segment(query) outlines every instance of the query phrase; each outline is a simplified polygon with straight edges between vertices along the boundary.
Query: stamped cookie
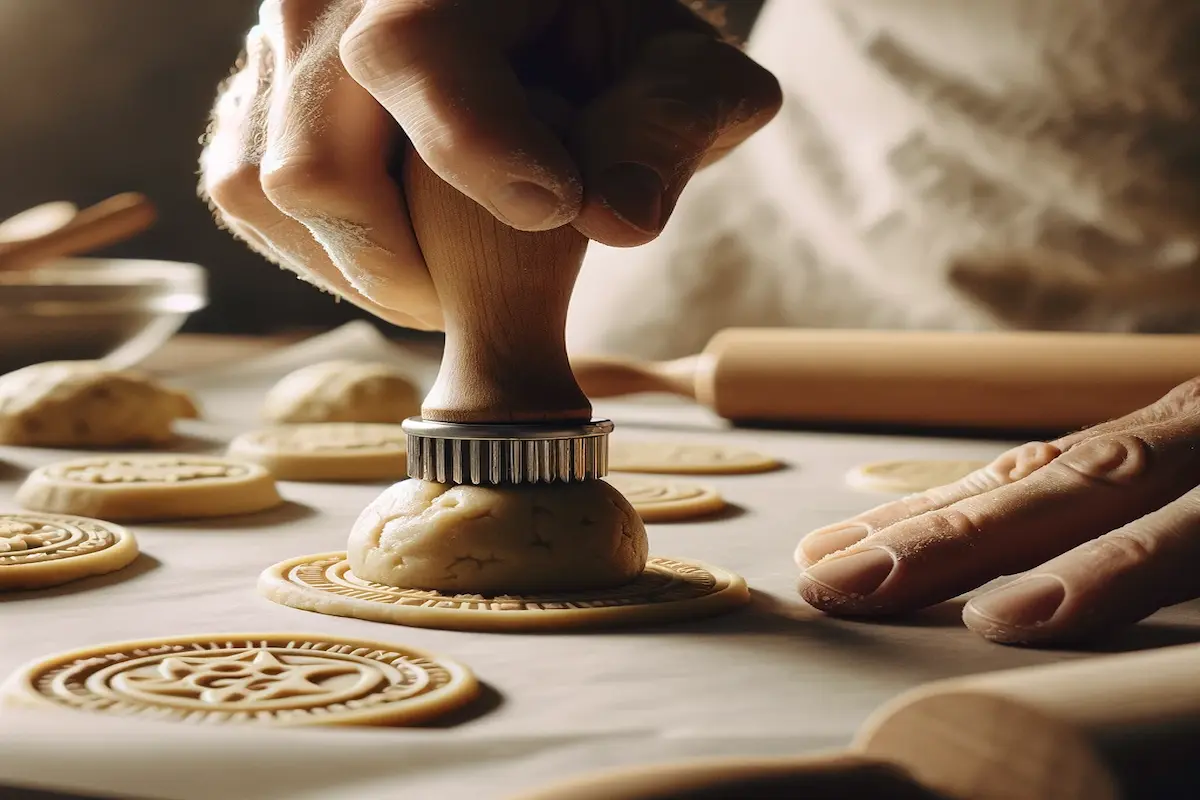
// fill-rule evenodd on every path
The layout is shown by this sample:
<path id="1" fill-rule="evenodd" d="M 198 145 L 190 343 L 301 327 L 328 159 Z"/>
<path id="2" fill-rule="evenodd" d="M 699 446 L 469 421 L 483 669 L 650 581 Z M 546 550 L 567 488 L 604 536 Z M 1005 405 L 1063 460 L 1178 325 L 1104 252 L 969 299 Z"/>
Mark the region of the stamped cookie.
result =
<path id="1" fill-rule="evenodd" d="M 955 482 L 988 465 L 988 461 L 962 460 L 927 460 L 913 459 L 875 462 L 857 467 L 847 473 L 846 482 L 853 488 L 870 492 L 907 494 L 923 491 Z"/>
<path id="2" fill-rule="evenodd" d="M 360 579 L 352 573 L 344 551 L 293 558 L 266 569 L 259 578 L 259 592 L 276 603 L 304 610 L 413 627 L 489 632 L 551 631 L 652 624 L 701 618 L 728 612 L 749 602 L 750 596 L 745 581 L 734 573 L 698 562 L 651 557 L 641 576 L 627 585 L 606 589 L 538 595 L 488 597 L 392 587 Z"/>
<path id="3" fill-rule="evenodd" d="M 288 374 L 269 390 L 264 400 L 263 417 L 273 423 L 361 422 L 366 423 L 397 423 L 420 413 L 421 397 L 412 382 L 395 367 L 387 363 L 344 360 L 336 360 L 312 364 Z"/>
<path id="4" fill-rule="evenodd" d="M 101 520 L 59 515 L 18 513 L 0 515 L 0 591 L 43 588 L 120 570 L 134 561 L 140 553 L 134 536 L 122 527 Z"/>
<path id="5" fill-rule="evenodd" d="M 614 474 L 605 479 L 623 495 L 646 522 L 661 522 L 682 520 L 714 514 L 727 506 L 724 499 L 712 488 L 669 479 L 645 478 Z"/>
<path id="6" fill-rule="evenodd" d="M 281 505 L 283 501 L 270 474 L 261 465 L 209 456 L 169 454 L 88 457 L 55 463 L 31 472 L 17 493 L 16 500 L 24 508 L 36 511 L 81 515 L 119 521 L 145 521 L 217 517 L 253 513 Z"/>
<path id="7" fill-rule="evenodd" d="M 406 477 L 406 436 L 400 425 L 361 423 L 312 423 L 279 426 L 243 434 L 234 439 L 227 450 L 230 457 L 261 464 L 278 480 L 342 482 L 382 480 L 399 480 Z"/>
<path id="8" fill-rule="evenodd" d="M 64 653 L 27 666 L 9 679 L 2 688 L 3 703 L 14 707 L 51 708 L 198 724 L 250 724 L 274 726 L 346 725 L 408 725 L 431 719 L 468 703 L 479 693 L 478 683 L 468 669 L 452 661 L 398 645 L 321 635 L 267 634 L 222 634 L 178 637 L 111 644 Z"/>
<path id="9" fill-rule="evenodd" d="M 730 445 L 691 443 L 677 443 L 628 440 L 609 442 L 609 471 L 624 472 L 677 474 L 740 474 L 764 472 L 778 469 L 781 465 L 778 460 L 754 451 Z"/>

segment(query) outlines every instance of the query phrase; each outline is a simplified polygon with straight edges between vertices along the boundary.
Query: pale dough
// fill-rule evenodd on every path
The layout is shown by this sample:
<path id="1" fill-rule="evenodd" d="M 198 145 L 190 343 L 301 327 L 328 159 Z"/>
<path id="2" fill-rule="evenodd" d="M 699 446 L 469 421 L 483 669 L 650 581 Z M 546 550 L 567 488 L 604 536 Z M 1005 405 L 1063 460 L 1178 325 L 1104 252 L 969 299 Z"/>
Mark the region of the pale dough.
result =
<path id="1" fill-rule="evenodd" d="M 727 504 L 717 491 L 709 487 L 668 479 L 634 477 L 626 475 L 610 475 L 605 479 L 628 500 L 645 522 L 661 522 L 681 520 L 711 515 L 725 508 Z"/>
<path id="2" fill-rule="evenodd" d="M 283 425 L 239 435 L 231 443 L 227 452 L 230 457 L 260 464 L 279 480 L 347 482 L 352 481 L 399 480 L 406 476 L 406 435 L 400 425 L 363 423 L 311 423 L 292 425 Z"/>
<path id="3" fill-rule="evenodd" d="M 754 451 L 731 445 L 626 440 L 610 442 L 608 463 L 610 471 L 625 472 L 679 474 L 739 474 L 771 471 L 782 466 L 778 460 Z"/>
<path id="4" fill-rule="evenodd" d="M 854 468 L 846 476 L 847 483 L 854 488 L 872 492 L 909 494 L 919 492 L 952 483 L 988 465 L 988 461 L 962 460 L 926 460 L 914 459 L 874 462 Z"/>
<path id="5" fill-rule="evenodd" d="M 547 485 L 484 486 L 443 484 L 412 479 L 391 486 L 362 512 L 352 528 L 347 546 L 350 564 L 360 578 L 389 586 L 493 595 L 616 586 L 634 580 L 645 567 L 648 545 L 643 522 L 622 495 L 603 481 Z"/>
<path id="6" fill-rule="evenodd" d="M 403 373 L 387 363 L 336 360 L 312 364 L 288 374 L 270 389 L 264 400 L 263 415 L 266 420 L 276 423 L 353 422 L 376 423 L 398 423 L 409 417 L 419 415 L 421 400 L 416 388 Z"/>
<path id="7" fill-rule="evenodd" d="M 656 624 L 697 619 L 730 612 L 750 602 L 749 588 L 740 576 L 718 567 L 690 560 L 650 557 L 642 574 L 629 583 L 611 588 L 534 594 L 488 596 L 386 586 L 360 578 L 351 570 L 345 551 L 296 557 L 272 566 L 260 575 L 258 586 L 263 596 L 282 605 L 319 613 L 413 627 L 486 632 L 550 632 Z"/>
<path id="8" fill-rule="evenodd" d="M 465 705 L 479 694 L 479 684 L 469 670 L 456 662 L 396 644 L 320 635 L 259 633 L 182 636 L 111 644 L 64 653 L 29 665 L 12 676 L 0 690 L 5 706 L 38 709 L 57 709 L 196 724 L 247 724 L 277 726 L 344 725 L 407 725 L 423 722 Z"/>
<path id="9" fill-rule="evenodd" d="M 95 361 L 65 361 L 36 364 L 0 376 L 0 443 L 13 445 L 68 448 L 85 447 L 109 447 L 164 444 L 176 438 L 172 428 L 174 420 L 196 418 L 199 414 L 194 401 L 187 394 L 167 387 L 147 376 L 132 371 L 112 370 Z"/>
<path id="10" fill-rule="evenodd" d="M 216 517 L 253 513 L 283 504 L 271 475 L 260 465 L 209 456 L 167 454 L 92 457 L 60 462 L 39 468 L 30 474 L 17 492 L 16 500 L 24 508 L 43 512 L 74 514 L 119 521 L 146 521 Z"/>
<path id="11" fill-rule="evenodd" d="M 43 588 L 120 570 L 134 561 L 140 553 L 134 536 L 122 527 L 99 520 L 61 515 L 19 513 L 0 515 L 0 591 Z"/>

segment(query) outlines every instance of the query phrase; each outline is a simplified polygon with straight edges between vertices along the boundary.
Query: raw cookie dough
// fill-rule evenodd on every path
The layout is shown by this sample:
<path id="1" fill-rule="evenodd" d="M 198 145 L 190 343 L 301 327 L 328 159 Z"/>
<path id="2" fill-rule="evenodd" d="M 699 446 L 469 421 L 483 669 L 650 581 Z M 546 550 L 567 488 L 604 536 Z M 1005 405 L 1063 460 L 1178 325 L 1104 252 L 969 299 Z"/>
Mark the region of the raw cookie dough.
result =
<path id="1" fill-rule="evenodd" d="M 95 361 L 64 361 L 36 364 L 0 376 L 0 443 L 13 445 L 68 448 L 83 447 L 109 447 L 164 444 L 175 439 L 172 424 L 177 419 L 198 418 L 197 406 L 187 394 L 166 387 L 149 377 L 132 371 L 112 370 Z"/>
<path id="2" fill-rule="evenodd" d="M 111 644 L 68 652 L 28 665 L 9 679 L 0 691 L 5 705 L 38 709 L 52 708 L 200 724 L 250 724 L 276 726 L 340 725 L 406 725 L 424 721 L 462 706 L 476 697 L 480 686 L 463 665 L 399 645 L 322 635 L 268 634 L 195 635 Z"/>
<path id="3" fill-rule="evenodd" d="M 750 593 L 744 580 L 732 572 L 699 562 L 651 556 L 640 576 L 625 585 L 610 588 L 535 594 L 488 596 L 391 587 L 361 579 L 350 568 L 345 551 L 292 558 L 264 570 L 258 584 L 260 594 L 281 605 L 324 614 L 414 627 L 486 632 L 550 632 L 656 624 L 697 619 L 729 612 L 749 603 Z"/>
<path id="4" fill-rule="evenodd" d="M 960 460 L 926 460 L 914 459 L 875 462 L 857 467 L 847 473 L 846 482 L 853 488 L 873 492 L 906 494 L 919 492 L 952 483 L 988 465 L 988 461 Z"/>
<path id="5" fill-rule="evenodd" d="M 0 515 L 0 591 L 44 588 L 119 570 L 133 562 L 139 553 L 136 541 L 132 534 L 120 526 L 99 520 L 59 515 L 18 513 Z"/>
<path id="6" fill-rule="evenodd" d="M 264 401 L 263 415 L 266 420 L 276 423 L 354 422 L 375 423 L 398 423 L 409 417 L 419 415 L 421 399 L 414 385 L 397 368 L 385 363 L 336 360 L 309 365 L 286 375 L 268 392 Z"/>
<path id="7" fill-rule="evenodd" d="M 781 467 L 780 461 L 752 450 L 730 445 L 626 440 L 609 442 L 609 471 L 624 472 L 678 474 L 740 474 L 770 471 Z"/>
<path id="8" fill-rule="evenodd" d="M 659 522 L 683 520 L 712 514 L 726 508 L 725 500 L 712 488 L 669 479 L 633 477 L 626 475 L 610 475 L 605 479 L 628 500 L 645 522 Z"/>
<path id="9" fill-rule="evenodd" d="M 406 476 L 406 436 L 400 425 L 361 423 L 312 423 L 279 426 L 243 434 L 234 439 L 228 450 L 229 457 L 261 464 L 278 480 L 301 481 L 347 481 L 398 480 Z"/>
<path id="10" fill-rule="evenodd" d="M 547 485 L 485 486 L 443 484 L 411 479 L 393 485 L 363 511 L 352 528 L 347 546 L 349 561 L 359 578 L 389 586 L 492 595 L 617 586 L 634 580 L 645 568 L 648 544 L 642 520 L 620 493 L 602 481 Z"/>
<path id="11" fill-rule="evenodd" d="M 24 508 L 45 512 L 75 514 L 119 521 L 146 521 L 216 517 L 253 513 L 283 504 L 271 475 L 260 465 L 209 456 L 168 454 L 90 457 L 55 463 L 33 471 L 17 492 L 16 500 Z"/>

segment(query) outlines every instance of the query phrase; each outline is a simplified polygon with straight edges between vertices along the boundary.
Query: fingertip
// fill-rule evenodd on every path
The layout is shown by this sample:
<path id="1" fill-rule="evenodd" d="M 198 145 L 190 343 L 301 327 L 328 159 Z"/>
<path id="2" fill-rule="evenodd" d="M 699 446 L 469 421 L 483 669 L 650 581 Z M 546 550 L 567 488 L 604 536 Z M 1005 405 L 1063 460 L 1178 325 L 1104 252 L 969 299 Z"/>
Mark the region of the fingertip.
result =
<path id="1" fill-rule="evenodd" d="M 490 199 L 492 213 L 503 222 L 518 230 L 535 232 L 555 229 L 572 221 L 579 211 L 579 201 L 574 191 L 553 190 L 531 180 L 518 179 L 503 184 L 491 194 Z"/>
<path id="2" fill-rule="evenodd" d="M 1067 586 L 1057 575 L 1039 574 L 1023 577 L 973 598 L 963 608 L 962 616 L 964 624 L 971 630 L 991 641 L 1004 644 L 1032 644 L 1064 638 L 1066 627 L 1060 613 L 1067 597 Z"/>

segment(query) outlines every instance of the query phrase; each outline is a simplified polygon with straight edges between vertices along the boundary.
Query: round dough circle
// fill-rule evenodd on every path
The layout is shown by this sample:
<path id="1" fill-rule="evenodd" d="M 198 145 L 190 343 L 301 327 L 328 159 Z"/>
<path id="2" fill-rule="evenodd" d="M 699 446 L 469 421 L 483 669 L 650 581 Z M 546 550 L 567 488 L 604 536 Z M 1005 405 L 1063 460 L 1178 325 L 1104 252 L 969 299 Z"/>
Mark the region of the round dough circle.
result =
<path id="1" fill-rule="evenodd" d="M 349 560 L 358 576 L 380 584 L 463 593 L 544 593 L 579 587 L 619 586 L 636 578 L 645 567 L 648 545 L 643 521 L 618 491 L 605 482 L 502 486 L 452 485 L 409 479 L 387 489 L 362 512 L 351 531 L 347 547 Z"/>
<path id="2" fill-rule="evenodd" d="M 335 360 L 312 364 L 289 373 L 270 389 L 264 399 L 263 415 L 266 420 L 275 423 L 358 422 L 365 423 L 397 423 L 420 413 L 421 398 L 412 382 L 395 367 L 387 363 L 344 360 Z"/>
<path id="3" fill-rule="evenodd" d="M 254 513 L 281 505 L 283 501 L 270 474 L 261 465 L 209 456 L 169 454 L 92 457 L 59 462 L 40 468 L 31 473 L 17 492 L 16 500 L 24 508 L 43 512 L 72 514 L 118 521 L 145 521 L 206 518 Z"/>
<path id="4" fill-rule="evenodd" d="M 661 522 L 682 520 L 710 515 L 726 508 L 726 502 L 717 491 L 709 487 L 668 479 L 643 478 L 624 475 L 610 475 L 605 479 L 626 498 L 645 522 Z"/>
<path id="5" fill-rule="evenodd" d="M 99 520 L 79 517 L 45 514 L 14 513 L 0 515 L 0 591 L 43 588 L 120 570 L 138 558 L 139 550 L 133 534 L 120 526 Z"/>
<path id="6" fill-rule="evenodd" d="M 778 460 L 757 452 L 736 446 L 716 444 L 635 441 L 610 442 L 608 461 L 610 471 L 619 472 L 679 474 L 744 474 L 771 471 L 782 466 Z"/>
<path id="7" fill-rule="evenodd" d="M 399 645 L 322 635 L 268 634 L 197 635 L 118 643 L 67 652 L 29 665 L 10 678 L 2 691 L 7 704 L 62 709 L 201 724 L 256 724 L 278 726 L 338 725 L 402 725 L 424 721 L 464 705 L 478 695 L 479 685 L 468 669 L 454 662 Z"/>
<path id="8" fill-rule="evenodd" d="M 854 488 L 872 492 L 909 494 L 923 491 L 952 483 L 988 465 L 988 461 L 962 460 L 930 460 L 912 459 L 874 462 L 856 467 L 847 473 L 846 482 Z"/>
<path id="9" fill-rule="evenodd" d="M 594 590 L 533 595 L 490 597 L 391 587 L 362 580 L 352 572 L 344 551 L 293 558 L 270 567 L 261 574 L 258 584 L 259 592 L 275 603 L 303 610 L 412 627 L 481 632 L 559 631 L 653 624 L 702 618 L 729 612 L 750 602 L 750 593 L 744 580 L 732 572 L 699 562 L 651 556 L 641 576 L 625 586 Z"/>
<path id="10" fill-rule="evenodd" d="M 407 476 L 406 435 L 400 425 L 361 423 L 309 423 L 279 426 L 245 433 L 233 439 L 228 449 L 229 457 L 261 464 L 278 480 L 321 482 L 340 482 L 386 480 L 399 480 Z"/>

